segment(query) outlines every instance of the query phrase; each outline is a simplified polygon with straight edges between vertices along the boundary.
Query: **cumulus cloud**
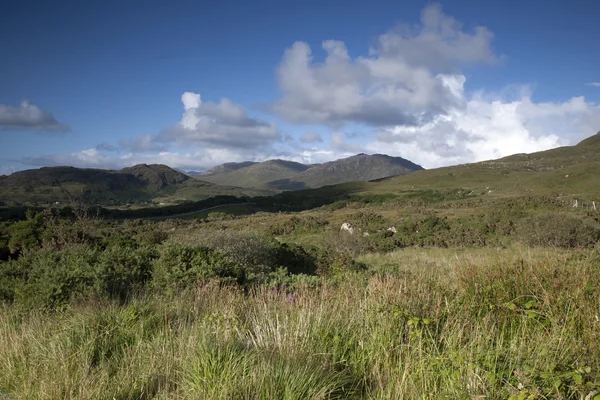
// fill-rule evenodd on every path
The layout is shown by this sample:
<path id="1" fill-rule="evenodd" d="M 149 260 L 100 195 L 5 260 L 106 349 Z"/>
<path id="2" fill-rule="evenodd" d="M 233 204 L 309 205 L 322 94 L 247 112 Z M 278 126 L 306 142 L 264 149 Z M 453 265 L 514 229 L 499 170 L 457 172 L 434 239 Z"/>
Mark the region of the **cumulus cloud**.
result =
<path id="1" fill-rule="evenodd" d="M 300 137 L 300 142 L 305 143 L 305 144 L 310 143 L 323 142 L 323 140 L 321 136 L 317 131 L 311 130 L 312 131 L 308 131 L 301 136 Z"/>
<path id="2" fill-rule="evenodd" d="M 241 106 L 226 98 L 217 102 L 203 101 L 199 93 L 187 92 L 182 94 L 183 114 L 178 124 L 155 135 L 143 135 L 120 142 L 119 147 L 104 144 L 83 151 L 20 160 L 27 165 L 66 165 L 119 168 L 140 163 L 162 163 L 178 168 L 199 170 L 226 162 L 278 158 L 307 163 L 320 163 L 362 152 L 402 156 L 427 168 L 492 159 L 517 153 L 538 151 L 561 145 L 572 145 L 600 130 L 600 106 L 579 96 L 563 101 L 535 102 L 528 87 L 510 86 L 498 93 L 465 91 L 467 66 L 496 64 L 500 58 L 492 49 L 493 34 L 483 26 L 467 30 L 455 19 L 443 13 L 440 6 L 432 5 L 422 11 L 420 23 L 414 26 L 400 25 L 378 37 L 367 55 L 352 57 L 342 41 L 326 40 L 321 43 L 326 57 L 321 62 L 315 59 L 308 44 L 298 41 L 285 51 L 277 71 L 277 78 L 282 95 L 272 106 L 273 111 L 294 123 L 323 124 L 332 134 L 322 137 L 317 131 L 306 131 L 301 135 L 282 134 L 275 124 L 252 116 Z M 18 108 L 0 107 L 0 126 L 28 125 L 24 120 L 39 121 L 29 126 L 62 126 L 50 115 L 25 102 Z M 600 87 L 600 82 L 589 82 L 591 87 Z"/>
<path id="3" fill-rule="evenodd" d="M 155 141 L 164 143 L 175 142 L 181 144 L 194 144 L 212 147 L 234 147 L 243 148 L 263 146 L 274 141 L 280 140 L 281 136 L 277 128 L 274 124 L 255 118 L 249 117 L 245 109 L 225 98 L 221 99 L 219 103 L 203 102 L 200 95 L 192 92 L 187 92 L 182 95 L 181 100 L 184 106 L 184 111 L 181 121 L 174 127 L 164 130 L 156 137 Z"/>
<path id="4" fill-rule="evenodd" d="M 349 122 L 353 122 L 376 126 L 402 125 L 417 126 L 445 113 L 450 109 L 462 106 L 461 100 L 445 82 L 441 74 L 453 72 L 461 67 L 478 63 L 493 63 L 497 58 L 491 48 L 492 33 L 480 26 L 471 33 L 464 31 L 462 25 L 442 12 L 441 7 L 435 5 L 424 8 L 421 18 L 421 24 L 413 29 L 401 26 L 379 37 L 376 46 L 370 49 L 370 56 L 351 58 L 343 41 L 327 40 L 321 44 L 327 55 L 323 63 L 314 62 L 310 47 L 305 42 L 297 42 L 286 50 L 277 72 L 279 85 L 284 96 L 272 106 L 274 111 L 294 122 L 305 123 L 322 123 L 340 126 Z"/>
<path id="5" fill-rule="evenodd" d="M 18 107 L 14 107 L 0 104 L 0 127 L 6 130 L 15 130 L 22 129 L 40 131 L 63 132 L 67 132 L 70 128 L 66 125 L 59 123 L 51 113 L 42 110 L 27 101 L 22 101 Z"/>
<path id="6" fill-rule="evenodd" d="M 446 114 L 437 116 L 429 122 L 418 126 L 409 127 L 400 125 L 380 130 L 376 134 L 375 140 L 365 146 L 367 151 L 382 152 L 403 156 L 428 168 L 498 158 L 517 153 L 528 153 L 544 150 L 562 145 L 575 144 L 582 139 L 595 133 L 600 128 L 600 106 L 586 101 L 583 97 L 576 97 L 564 102 L 548 102 L 536 103 L 532 101 L 530 93 L 526 90 L 521 91 L 518 97 L 507 100 L 495 95 L 480 93 L 469 95 L 464 94 L 464 76 L 445 76 L 467 106 L 453 109 Z"/>

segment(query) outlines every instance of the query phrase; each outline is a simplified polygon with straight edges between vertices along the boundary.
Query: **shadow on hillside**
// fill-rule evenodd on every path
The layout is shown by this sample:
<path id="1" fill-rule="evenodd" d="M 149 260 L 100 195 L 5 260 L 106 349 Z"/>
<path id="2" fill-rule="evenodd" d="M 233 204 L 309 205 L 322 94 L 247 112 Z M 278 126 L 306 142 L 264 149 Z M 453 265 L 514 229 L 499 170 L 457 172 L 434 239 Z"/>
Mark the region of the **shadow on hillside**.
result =
<path id="1" fill-rule="evenodd" d="M 288 178 L 284 178 L 286 179 L 281 179 L 269 182 L 267 185 L 270 188 L 278 190 L 300 190 L 309 189 L 309 187 L 303 182 L 294 181 Z"/>
<path id="2" fill-rule="evenodd" d="M 220 206 L 241 204 L 252 205 L 252 210 L 267 212 L 294 211 L 303 211 L 327 205 L 342 200 L 348 200 L 360 187 L 359 183 L 328 186 L 315 189 L 307 189 L 283 192 L 275 195 L 254 197 L 216 196 L 204 200 L 169 206 L 126 210 L 110 209 L 94 206 L 94 215 L 108 220 L 139 219 L 167 217 L 175 217 L 183 214 L 202 211 L 206 209 Z M 24 219 L 26 211 L 29 207 L 9 207 L 0 209 L 0 220 L 13 220 Z M 67 205 L 59 210 L 59 215 L 66 218 L 74 217 L 73 208 Z M 38 207 L 30 207 L 35 211 L 43 211 Z"/>

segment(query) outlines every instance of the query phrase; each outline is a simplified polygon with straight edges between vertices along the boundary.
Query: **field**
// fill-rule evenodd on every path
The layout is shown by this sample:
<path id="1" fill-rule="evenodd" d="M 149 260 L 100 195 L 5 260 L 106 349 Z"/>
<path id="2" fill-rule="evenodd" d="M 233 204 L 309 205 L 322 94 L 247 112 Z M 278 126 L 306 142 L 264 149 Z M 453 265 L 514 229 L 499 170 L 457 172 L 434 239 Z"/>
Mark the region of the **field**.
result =
<path id="1" fill-rule="evenodd" d="M 598 387 L 599 343 L 598 301 L 600 282 L 597 252 L 513 249 L 485 249 L 477 251 L 437 250 L 431 251 L 405 250 L 383 255 L 368 255 L 361 258 L 369 267 L 368 272 L 347 274 L 334 279 L 297 280 L 289 287 L 274 280 L 249 292 L 212 283 L 201 284 L 181 296 L 136 297 L 127 303 L 84 301 L 58 314 L 36 312 L 25 315 L 7 306 L 0 311 L 0 361 L 5 368 L 0 376 L 0 388 L 16 398 L 115 398 L 119 399 L 164 398 L 230 399 L 235 398 L 368 398 L 377 399 L 420 398 L 582 398 Z"/>

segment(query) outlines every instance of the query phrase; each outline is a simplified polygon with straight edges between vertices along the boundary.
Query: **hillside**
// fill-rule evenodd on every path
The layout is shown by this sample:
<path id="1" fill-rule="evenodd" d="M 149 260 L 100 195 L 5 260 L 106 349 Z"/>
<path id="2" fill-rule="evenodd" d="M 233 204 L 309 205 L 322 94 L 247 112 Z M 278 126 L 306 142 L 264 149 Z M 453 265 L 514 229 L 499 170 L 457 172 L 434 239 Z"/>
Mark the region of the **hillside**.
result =
<path id="1" fill-rule="evenodd" d="M 85 169 L 70 167 L 44 167 L 39 169 L 20 171 L 7 176 L 0 176 L 0 201 L 9 204 L 22 204 L 66 202 L 73 200 L 95 203 L 112 204 L 157 201 L 197 200 L 218 195 L 232 195 L 236 196 L 268 194 L 268 192 L 221 186 L 192 178 L 165 165 L 148 165 L 143 164 L 119 170 Z"/>
<path id="2" fill-rule="evenodd" d="M 411 198 L 427 192 L 430 196 L 444 198 L 462 198 L 499 199 L 509 197 L 536 196 L 550 196 L 554 198 L 569 200 L 577 199 L 600 202 L 598 191 L 600 184 L 600 133 L 584 140 L 575 146 L 566 146 L 541 152 L 514 155 L 500 159 L 413 172 L 413 173 L 385 178 L 370 182 L 355 182 L 314 190 L 301 191 L 288 194 L 292 197 L 305 198 L 322 198 L 343 197 L 349 195 L 385 195 Z"/>
<path id="3" fill-rule="evenodd" d="M 293 190 L 309 188 L 316 188 L 327 185 L 337 184 L 354 181 L 365 181 L 402 174 L 423 169 L 422 167 L 402 158 L 383 155 L 372 155 L 360 154 L 351 157 L 322 164 L 308 165 L 282 160 L 271 160 L 260 163 L 253 163 L 247 166 L 243 166 L 239 163 L 233 165 L 227 164 L 213 168 L 197 176 L 197 178 L 223 185 L 258 188 L 274 190 Z"/>
<path id="4" fill-rule="evenodd" d="M 220 165 L 206 171 L 201 174 L 196 176 L 196 178 L 222 185 L 255 188 L 268 188 L 268 182 L 292 177 L 309 168 L 309 166 L 299 163 L 276 159 L 278 160 L 270 160 L 260 163 L 247 162 L 245 163 L 231 163 Z"/>
<path id="5" fill-rule="evenodd" d="M 349 182 L 366 181 L 383 178 L 396 175 L 403 175 L 414 171 L 423 170 L 422 167 L 400 157 L 394 157 L 378 154 L 372 155 L 360 154 L 358 155 L 322 164 L 315 165 L 296 175 L 287 179 L 272 181 L 266 185 L 270 188 L 286 190 L 309 188 L 316 188 L 324 186 Z"/>
<path id="6" fill-rule="evenodd" d="M 221 164 L 206 170 L 198 175 L 208 176 L 226 173 L 231 172 L 238 170 L 242 168 L 249 167 L 255 164 L 259 164 L 256 162 L 247 161 L 245 162 L 238 162 L 240 163 L 233 162 Z"/>

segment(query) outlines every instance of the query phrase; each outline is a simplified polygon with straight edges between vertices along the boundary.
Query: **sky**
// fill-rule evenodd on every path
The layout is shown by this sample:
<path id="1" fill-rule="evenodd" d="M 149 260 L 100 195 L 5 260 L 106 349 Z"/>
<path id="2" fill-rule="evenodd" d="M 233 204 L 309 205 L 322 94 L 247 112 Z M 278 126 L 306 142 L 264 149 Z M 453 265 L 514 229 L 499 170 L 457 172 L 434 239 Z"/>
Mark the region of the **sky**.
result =
<path id="1" fill-rule="evenodd" d="M 556 0 L 502 1 L 449 0 L 440 3 L 416 1 L 200 1 L 9 1 L 0 12 L 0 37 L 4 38 L 0 59 L 0 175 L 19 170 L 57 165 L 117 169 L 141 163 L 159 163 L 183 170 L 199 171 L 224 162 L 255 161 L 278 158 L 307 163 L 320 163 L 359 153 L 398 155 L 428 168 L 459 164 L 573 144 L 600 131 L 600 27 L 597 23 L 600 2 L 578 0 L 569 2 Z"/>

